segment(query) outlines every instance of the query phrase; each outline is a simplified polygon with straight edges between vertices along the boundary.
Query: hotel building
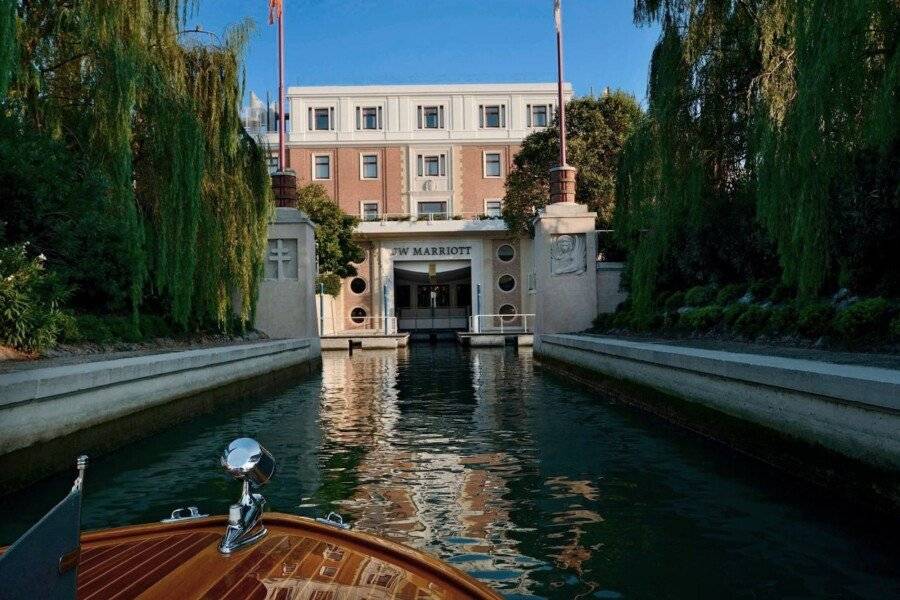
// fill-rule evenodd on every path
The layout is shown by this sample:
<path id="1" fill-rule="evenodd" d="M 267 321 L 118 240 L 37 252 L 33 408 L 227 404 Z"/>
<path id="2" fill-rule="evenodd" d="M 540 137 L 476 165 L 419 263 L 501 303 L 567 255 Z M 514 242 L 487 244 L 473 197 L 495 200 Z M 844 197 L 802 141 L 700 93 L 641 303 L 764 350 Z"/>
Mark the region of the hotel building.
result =
<path id="1" fill-rule="evenodd" d="M 509 315 L 481 319 L 482 330 L 503 323 L 511 327 L 523 325 L 524 317 L 512 316 L 532 313 L 533 282 L 530 239 L 511 234 L 500 217 L 505 177 L 525 136 L 551 124 L 557 105 L 556 84 L 492 84 L 289 87 L 287 95 L 291 126 L 287 138 L 286 168 L 296 172 L 298 186 L 317 182 L 344 211 L 362 219 L 355 233 L 367 256 L 358 266 L 358 276 L 343 282 L 341 296 L 327 306 L 325 332 L 389 326 L 404 331 L 462 330 L 471 327 L 470 315 Z M 247 121 L 253 131 L 265 128 L 265 108 L 254 96 Z M 273 149 L 274 134 L 265 132 L 261 137 Z M 567 101 L 573 93 L 568 83 L 563 91 Z"/>

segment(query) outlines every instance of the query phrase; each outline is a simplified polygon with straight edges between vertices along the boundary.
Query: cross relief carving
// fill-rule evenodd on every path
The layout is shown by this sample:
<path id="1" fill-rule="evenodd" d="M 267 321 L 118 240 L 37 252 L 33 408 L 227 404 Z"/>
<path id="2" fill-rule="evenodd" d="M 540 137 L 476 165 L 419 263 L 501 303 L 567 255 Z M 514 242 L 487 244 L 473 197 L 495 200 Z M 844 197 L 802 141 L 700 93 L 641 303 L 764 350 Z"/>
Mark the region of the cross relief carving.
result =
<path id="1" fill-rule="evenodd" d="M 297 264 L 297 239 L 270 239 L 268 242 L 268 248 L 266 256 L 266 278 L 280 280 L 292 279 L 294 280 L 298 279 Z"/>

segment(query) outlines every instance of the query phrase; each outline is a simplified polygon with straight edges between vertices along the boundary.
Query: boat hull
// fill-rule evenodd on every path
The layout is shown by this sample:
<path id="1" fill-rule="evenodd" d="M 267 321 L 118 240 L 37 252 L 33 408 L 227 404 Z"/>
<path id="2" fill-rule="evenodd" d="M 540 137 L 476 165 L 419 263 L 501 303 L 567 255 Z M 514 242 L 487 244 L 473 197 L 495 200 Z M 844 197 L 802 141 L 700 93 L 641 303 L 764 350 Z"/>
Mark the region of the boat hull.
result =
<path id="1" fill-rule="evenodd" d="M 498 600 L 500 596 L 481 583 L 436 559 L 418 551 L 368 534 L 342 530 L 306 518 L 268 512 L 263 519 L 269 532 L 264 539 L 231 555 L 221 555 L 217 547 L 227 522 L 225 516 L 108 529 L 83 534 L 78 569 L 78 598 L 83 599 L 206 599 L 345 600 L 455 599 Z"/>

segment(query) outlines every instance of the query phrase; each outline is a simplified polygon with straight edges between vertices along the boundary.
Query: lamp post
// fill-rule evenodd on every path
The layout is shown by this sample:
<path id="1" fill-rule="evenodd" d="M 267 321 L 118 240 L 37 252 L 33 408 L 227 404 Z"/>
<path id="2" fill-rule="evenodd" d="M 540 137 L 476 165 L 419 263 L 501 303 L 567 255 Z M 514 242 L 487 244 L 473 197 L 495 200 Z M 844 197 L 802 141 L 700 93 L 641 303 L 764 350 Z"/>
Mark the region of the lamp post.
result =
<path id="1" fill-rule="evenodd" d="M 554 0 L 554 16 L 556 32 L 558 108 L 559 146 L 559 165 L 550 170 L 551 182 L 551 203 L 575 203 L 575 193 L 576 169 L 567 164 L 566 122 L 565 101 L 563 86 L 564 77 L 563 54 L 563 37 L 561 0 Z"/>

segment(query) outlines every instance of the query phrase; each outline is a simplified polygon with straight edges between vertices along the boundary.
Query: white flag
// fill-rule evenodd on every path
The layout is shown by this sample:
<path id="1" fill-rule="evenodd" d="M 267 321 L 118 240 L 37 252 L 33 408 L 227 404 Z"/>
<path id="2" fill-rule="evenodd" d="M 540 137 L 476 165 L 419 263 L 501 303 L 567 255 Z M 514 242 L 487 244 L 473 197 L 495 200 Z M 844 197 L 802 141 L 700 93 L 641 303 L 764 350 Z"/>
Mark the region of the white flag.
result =
<path id="1" fill-rule="evenodd" d="M 562 28 L 561 21 L 561 0 L 554 0 L 554 12 L 555 24 L 557 33 L 560 33 Z"/>

